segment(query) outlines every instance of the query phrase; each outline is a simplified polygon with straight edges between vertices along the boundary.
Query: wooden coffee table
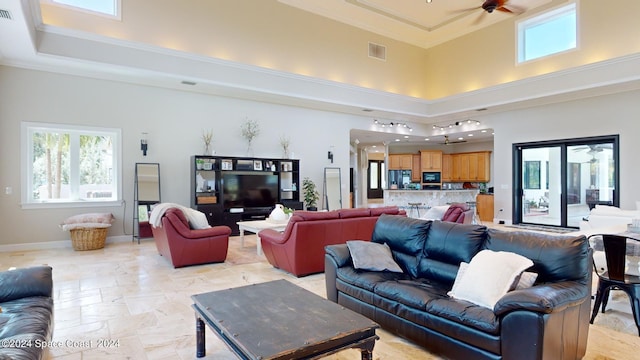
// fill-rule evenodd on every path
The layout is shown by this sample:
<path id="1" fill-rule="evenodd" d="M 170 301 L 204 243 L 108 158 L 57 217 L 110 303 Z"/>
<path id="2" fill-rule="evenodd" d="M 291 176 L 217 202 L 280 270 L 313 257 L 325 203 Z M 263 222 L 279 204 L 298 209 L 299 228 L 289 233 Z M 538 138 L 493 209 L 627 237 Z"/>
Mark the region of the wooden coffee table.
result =
<path id="1" fill-rule="evenodd" d="M 372 360 L 375 342 L 378 338 L 375 331 L 380 325 L 365 317 L 284 280 L 277 280 L 264 283 L 194 295 L 192 297 L 196 317 L 197 357 L 205 357 L 205 323 L 220 337 L 239 358 L 258 360 L 281 359 L 312 359 L 322 357 L 349 348 L 360 348 L 362 360 Z"/>
<path id="2" fill-rule="evenodd" d="M 241 244 L 241 247 L 244 247 L 244 232 L 247 231 L 255 233 L 257 236 L 256 250 L 258 255 L 262 255 L 262 249 L 261 240 L 258 234 L 261 230 L 268 229 L 272 229 L 281 232 L 285 230 L 288 223 L 287 222 L 281 223 L 277 223 L 271 222 L 267 220 L 256 220 L 252 221 L 240 221 L 236 223 L 239 228 Z"/>

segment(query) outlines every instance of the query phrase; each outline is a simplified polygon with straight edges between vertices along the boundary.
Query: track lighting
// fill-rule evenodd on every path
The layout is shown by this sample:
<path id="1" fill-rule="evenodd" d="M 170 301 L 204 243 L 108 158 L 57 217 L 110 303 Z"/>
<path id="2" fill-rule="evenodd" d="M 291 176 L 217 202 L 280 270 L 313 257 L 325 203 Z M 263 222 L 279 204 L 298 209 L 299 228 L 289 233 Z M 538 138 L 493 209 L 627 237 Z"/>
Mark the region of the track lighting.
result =
<path id="1" fill-rule="evenodd" d="M 383 128 L 394 128 L 394 127 L 402 129 L 403 128 L 411 132 L 413 130 L 410 126 L 405 123 L 397 122 L 393 122 L 385 123 L 380 121 L 376 119 L 374 119 L 374 125 L 377 125 Z"/>
<path id="2" fill-rule="evenodd" d="M 443 131 L 447 129 L 451 129 L 455 126 L 471 125 L 475 125 L 476 126 L 480 125 L 480 121 L 469 119 L 468 119 L 464 121 L 458 121 L 452 124 L 444 125 L 433 125 L 433 129 L 435 129 Z"/>

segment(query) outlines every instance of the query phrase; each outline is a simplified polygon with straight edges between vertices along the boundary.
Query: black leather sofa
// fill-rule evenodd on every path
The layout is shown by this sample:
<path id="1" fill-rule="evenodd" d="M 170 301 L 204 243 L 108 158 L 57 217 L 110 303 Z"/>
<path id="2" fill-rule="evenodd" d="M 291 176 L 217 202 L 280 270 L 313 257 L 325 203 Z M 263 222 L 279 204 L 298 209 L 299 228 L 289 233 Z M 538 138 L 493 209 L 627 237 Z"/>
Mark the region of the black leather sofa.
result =
<path id="1" fill-rule="evenodd" d="M 404 273 L 382 272 L 354 269 L 347 245 L 332 245 L 325 248 L 325 269 L 327 298 L 370 318 L 387 330 L 416 342 L 434 354 L 453 359 L 579 359 L 584 356 L 588 337 L 591 287 L 591 251 L 584 236 L 545 235 L 540 233 L 499 231 L 479 225 L 471 225 L 388 216 L 383 216 L 377 221 L 371 241 L 388 245 Z M 460 262 L 467 262 L 482 249 L 513 252 L 531 259 L 535 265 L 528 270 L 539 274 L 535 284 L 527 289 L 510 291 L 500 299 L 492 309 L 450 297 L 446 294 L 452 288 Z"/>
<path id="2" fill-rule="evenodd" d="M 46 349 L 51 338 L 53 325 L 53 294 L 52 268 L 47 266 L 32 267 L 0 272 L 0 359 L 22 360 L 41 359 L 45 358 Z"/>

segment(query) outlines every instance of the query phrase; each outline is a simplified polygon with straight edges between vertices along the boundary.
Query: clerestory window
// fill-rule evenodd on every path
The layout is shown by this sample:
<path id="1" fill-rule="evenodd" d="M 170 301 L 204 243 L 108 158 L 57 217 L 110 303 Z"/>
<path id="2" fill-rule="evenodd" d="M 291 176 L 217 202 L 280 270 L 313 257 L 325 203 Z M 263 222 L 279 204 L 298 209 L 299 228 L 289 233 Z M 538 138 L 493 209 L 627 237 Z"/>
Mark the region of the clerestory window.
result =
<path id="1" fill-rule="evenodd" d="M 70 7 L 81 10 L 110 16 L 120 18 L 120 0 L 93 0 L 89 1 L 83 0 L 48 0 L 49 2 L 57 5 L 61 5 L 66 7 Z"/>
<path id="2" fill-rule="evenodd" d="M 519 22 L 517 26 L 518 38 L 518 63 L 521 63 L 570 50 L 577 48 L 577 24 L 576 3 L 571 4 L 552 10 L 526 20 Z"/>

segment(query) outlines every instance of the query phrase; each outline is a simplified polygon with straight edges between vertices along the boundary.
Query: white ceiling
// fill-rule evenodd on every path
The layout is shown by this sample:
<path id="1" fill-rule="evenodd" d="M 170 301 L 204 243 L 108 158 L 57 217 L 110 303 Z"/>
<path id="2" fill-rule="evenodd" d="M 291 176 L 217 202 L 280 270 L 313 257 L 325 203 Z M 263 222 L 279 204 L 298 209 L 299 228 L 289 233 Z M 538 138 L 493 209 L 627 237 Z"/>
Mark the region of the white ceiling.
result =
<path id="1" fill-rule="evenodd" d="M 38 0 L 0 0 L 0 10 L 8 10 L 12 19 L 0 18 L 0 64 L 161 87 L 352 114 L 391 121 L 407 122 L 428 128 L 430 124 L 446 125 L 478 116 L 477 110 L 486 108 L 482 115 L 609 93 L 640 88 L 640 54 L 614 59 L 435 100 L 419 99 L 316 78 L 312 78 L 144 44 L 130 42 L 42 24 Z M 495 12 L 483 16 L 478 24 L 473 24 L 481 13 L 482 0 L 435 0 L 431 3 L 420 0 L 277 0 L 283 3 L 384 35 L 426 48 L 509 17 L 520 16 Z M 391 132 L 358 130 L 351 134 L 353 139 L 396 142 L 397 134 Z M 512 0 L 513 4 L 524 6 L 530 11 L 552 0 Z M 425 142 L 424 132 L 420 135 L 405 132 L 409 139 L 400 138 L 400 142 Z M 466 138 L 473 129 L 453 129 Z M 197 86 L 184 85 L 183 80 L 197 82 Z M 474 133 L 474 140 L 491 135 Z M 454 15 L 452 11 L 474 8 Z M 434 141 L 443 142 L 441 136 Z M 363 109 L 373 110 L 364 114 Z M 438 132 L 430 131 L 430 136 Z"/>
<path id="2" fill-rule="evenodd" d="M 517 15 L 498 11 L 488 14 L 481 8 L 484 0 L 434 0 L 430 3 L 424 0 L 277 0 L 282 3 L 323 16 L 378 34 L 424 48 L 428 48 L 445 42 L 495 23 Z M 526 10 L 525 12 L 533 10 L 551 2 L 551 0 L 509 0 L 507 5 L 512 5 Z"/>

